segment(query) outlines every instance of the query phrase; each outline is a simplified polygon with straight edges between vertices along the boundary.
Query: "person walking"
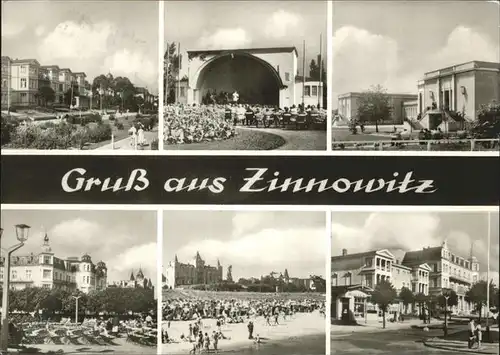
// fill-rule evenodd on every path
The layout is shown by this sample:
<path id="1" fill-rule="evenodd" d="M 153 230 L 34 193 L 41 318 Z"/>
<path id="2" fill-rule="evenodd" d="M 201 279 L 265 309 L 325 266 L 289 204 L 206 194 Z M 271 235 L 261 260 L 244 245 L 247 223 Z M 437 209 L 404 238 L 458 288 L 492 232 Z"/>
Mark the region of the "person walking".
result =
<path id="1" fill-rule="evenodd" d="M 477 349 L 479 349 L 481 348 L 482 338 L 482 330 L 481 323 L 478 323 L 475 329 L 475 338 L 477 342 Z"/>
<path id="2" fill-rule="evenodd" d="M 474 323 L 474 319 L 471 318 L 468 324 L 469 335 L 468 346 L 469 349 L 473 349 L 472 348 L 475 342 L 475 332 L 476 328 Z"/>
<path id="3" fill-rule="evenodd" d="M 249 335 L 248 339 L 253 339 L 253 337 L 254 325 L 252 321 L 251 320 L 248 324 L 248 331 Z"/>

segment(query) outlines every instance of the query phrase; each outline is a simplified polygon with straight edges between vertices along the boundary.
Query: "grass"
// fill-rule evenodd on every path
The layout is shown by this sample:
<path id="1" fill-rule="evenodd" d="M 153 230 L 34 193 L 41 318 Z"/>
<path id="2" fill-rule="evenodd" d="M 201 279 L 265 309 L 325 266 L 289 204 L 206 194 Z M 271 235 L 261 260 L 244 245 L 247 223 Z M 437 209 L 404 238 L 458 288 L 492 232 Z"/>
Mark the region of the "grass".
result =
<path id="1" fill-rule="evenodd" d="M 243 130 L 237 129 L 237 134 L 236 136 L 226 140 L 205 142 L 186 144 L 169 144 L 165 143 L 164 150 L 273 150 L 285 144 L 286 142 L 283 138 L 275 134 L 265 132 L 250 130 Z"/>

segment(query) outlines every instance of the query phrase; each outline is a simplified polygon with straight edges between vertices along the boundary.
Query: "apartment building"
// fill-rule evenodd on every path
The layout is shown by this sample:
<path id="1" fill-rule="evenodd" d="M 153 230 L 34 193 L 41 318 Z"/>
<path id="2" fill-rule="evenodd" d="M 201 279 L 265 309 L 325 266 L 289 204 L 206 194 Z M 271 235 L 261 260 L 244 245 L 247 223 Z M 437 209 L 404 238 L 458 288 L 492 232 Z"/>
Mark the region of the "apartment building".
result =
<path id="1" fill-rule="evenodd" d="M 80 257 L 71 257 L 65 258 L 57 257 L 50 246 L 49 238 L 46 233 L 39 253 L 31 253 L 27 255 L 19 255 L 11 256 L 11 265 L 10 284 L 12 289 L 17 290 L 23 289 L 29 287 L 39 287 L 51 289 L 59 289 L 68 291 L 79 290 L 84 293 L 88 293 L 95 290 L 104 290 L 107 286 L 107 268 L 104 262 L 93 263 L 91 258 L 87 253 Z M 3 265 L 5 260 L 2 256 L 1 260 L 0 277 L 0 284 L 4 282 Z"/>

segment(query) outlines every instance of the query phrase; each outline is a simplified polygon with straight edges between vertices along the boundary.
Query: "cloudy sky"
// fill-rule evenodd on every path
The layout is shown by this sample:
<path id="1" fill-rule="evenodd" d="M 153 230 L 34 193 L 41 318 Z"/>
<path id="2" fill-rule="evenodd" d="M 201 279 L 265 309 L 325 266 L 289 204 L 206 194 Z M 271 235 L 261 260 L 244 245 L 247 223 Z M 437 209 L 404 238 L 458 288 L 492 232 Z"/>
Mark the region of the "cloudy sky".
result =
<path id="1" fill-rule="evenodd" d="M 306 40 L 306 72 L 308 73 L 309 62 L 319 54 L 320 42 L 320 34 L 323 34 L 323 54 L 326 59 L 326 48 L 327 8 L 326 1 L 191 1 L 173 1 L 165 3 L 165 42 L 180 42 L 182 50 L 255 48 L 284 46 L 286 47 L 295 46 L 299 53 L 299 63 L 302 63 L 302 51 L 303 41 Z M 182 66 L 187 74 L 187 55 Z M 299 72 L 303 72 L 300 65 Z"/>
<path id="2" fill-rule="evenodd" d="M 1 225 L 4 230 L 2 238 L 2 245 L 12 245 L 16 243 L 14 225 L 23 223 L 31 226 L 30 236 L 25 246 L 16 253 L 22 254 L 37 253 L 43 244 L 44 230 L 48 233 L 52 250 L 56 256 L 61 258 L 75 256 L 82 257 L 86 252 L 91 256 L 94 263 L 104 261 L 108 268 L 108 278 L 110 282 L 128 279 L 132 270 L 136 272 L 141 266 L 146 277 L 152 279 L 152 283 L 156 285 L 156 235 L 157 225 L 155 212 L 117 211 L 39 211 L 26 210 L 20 211 L 2 210 L 1 217 Z"/>
<path id="3" fill-rule="evenodd" d="M 313 274 L 325 276 L 325 246 L 327 242 L 325 212 L 244 212 L 222 211 L 166 211 L 164 215 L 164 265 L 173 260 L 176 252 L 180 262 L 191 262 L 198 251 L 208 264 L 215 266 L 218 258 L 221 262 L 225 279 L 228 265 L 233 265 L 233 278 L 248 277 L 260 277 L 273 271 L 282 272 L 287 268 L 291 277 L 307 277 Z"/>
<path id="4" fill-rule="evenodd" d="M 132 1 L 16 1 L 2 2 L 2 54 L 15 58 L 35 58 L 43 65 L 57 65 L 62 68 L 67 67 L 74 71 L 85 71 L 90 81 L 97 75 L 111 73 L 116 76 L 127 76 L 136 86 L 146 86 L 153 92 L 157 92 L 158 46 L 158 3 L 153 1 L 136 2 Z"/>
<path id="5" fill-rule="evenodd" d="M 473 243 L 473 250 L 480 263 L 480 269 L 486 270 L 487 261 L 488 217 L 488 212 L 468 212 L 418 213 L 410 212 L 392 213 L 388 212 L 372 213 L 350 212 L 334 212 L 332 216 L 332 256 L 339 255 L 344 247 L 350 253 L 362 252 L 379 248 L 410 250 L 419 250 L 428 246 L 432 247 L 440 246 L 446 238 L 449 248 L 465 258 L 470 255 L 471 246 Z M 491 275 L 498 286 L 499 256 L 499 216 L 497 212 L 491 214 L 490 269 L 493 271 Z"/>
<path id="6" fill-rule="evenodd" d="M 376 84 L 381 84 L 390 92 L 415 93 L 417 82 L 426 72 L 472 60 L 500 61 L 499 32 L 500 6 L 496 3 L 484 1 L 367 1 L 361 2 L 351 1 L 349 2 L 334 2 L 333 13 L 333 74 L 334 108 L 337 107 L 337 95 L 351 91 L 363 91 Z"/>

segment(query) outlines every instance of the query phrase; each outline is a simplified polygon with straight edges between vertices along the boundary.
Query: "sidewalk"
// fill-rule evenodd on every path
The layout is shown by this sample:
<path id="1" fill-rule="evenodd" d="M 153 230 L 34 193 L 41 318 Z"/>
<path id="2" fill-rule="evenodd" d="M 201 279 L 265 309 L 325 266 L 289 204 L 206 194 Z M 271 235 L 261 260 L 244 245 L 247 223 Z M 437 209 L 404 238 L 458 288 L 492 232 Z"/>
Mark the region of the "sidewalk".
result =
<path id="1" fill-rule="evenodd" d="M 407 321 L 401 322 L 386 322 L 386 329 L 383 328 L 382 322 L 375 322 L 361 323 L 357 325 L 339 325 L 331 324 L 331 333 L 333 334 L 337 333 L 338 334 L 354 332 L 374 332 L 390 330 L 395 330 L 415 328 L 419 328 L 432 327 L 430 328 L 440 327 L 443 325 L 443 321 L 433 321 L 429 324 L 423 324 L 421 320 L 416 319 L 412 319 Z"/>
<path id="2" fill-rule="evenodd" d="M 483 343 L 480 349 L 475 348 L 469 349 L 466 341 L 446 340 L 441 339 L 437 338 L 431 338 L 423 342 L 425 346 L 437 349 L 446 350 L 463 353 L 486 354 L 499 354 L 499 343 Z"/>

